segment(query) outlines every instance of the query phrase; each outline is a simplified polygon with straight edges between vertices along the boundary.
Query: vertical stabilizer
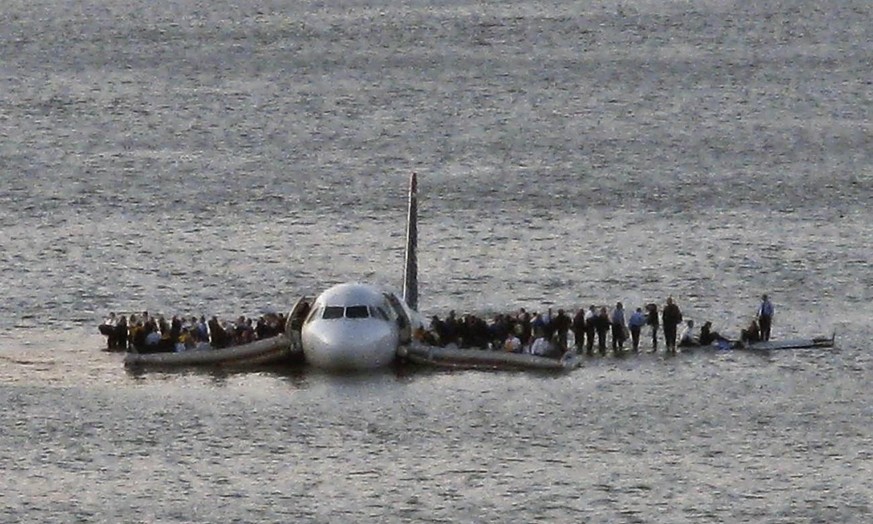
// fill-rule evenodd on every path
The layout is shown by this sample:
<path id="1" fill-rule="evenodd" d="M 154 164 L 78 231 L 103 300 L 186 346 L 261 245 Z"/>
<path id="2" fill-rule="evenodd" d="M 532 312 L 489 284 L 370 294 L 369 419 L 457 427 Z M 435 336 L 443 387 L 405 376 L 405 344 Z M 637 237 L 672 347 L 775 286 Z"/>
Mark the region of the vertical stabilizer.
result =
<path id="1" fill-rule="evenodd" d="M 414 311 L 418 311 L 417 248 L 417 177 L 416 173 L 412 173 L 410 180 L 407 226 L 406 246 L 404 280 L 403 297 L 407 305 Z"/>

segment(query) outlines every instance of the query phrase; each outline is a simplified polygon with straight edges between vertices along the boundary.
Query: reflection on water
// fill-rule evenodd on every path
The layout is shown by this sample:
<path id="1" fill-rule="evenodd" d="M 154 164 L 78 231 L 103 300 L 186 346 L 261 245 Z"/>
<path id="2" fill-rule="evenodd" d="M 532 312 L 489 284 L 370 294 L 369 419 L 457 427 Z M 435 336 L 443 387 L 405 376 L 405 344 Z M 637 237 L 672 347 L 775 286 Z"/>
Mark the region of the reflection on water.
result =
<path id="1" fill-rule="evenodd" d="M 18 501 L 6 506 L 6 517 L 23 514 L 51 521 L 72 503 L 82 515 L 113 520 L 142 510 L 160 520 L 211 520 L 225 514 L 244 519 L 254 514 L 320 520 L 342 515 L 352 519 L 451 520 L 467 514 L 501 522 L 521 513 L 534 519 L 613 519 L 617 514 L 647 520 L 654 515 L 707 515 L 720 520 L 768 518 L 776 494 L 843 485 L 826 500 L 815 497 L 811 506 L 786 505 L 781 511 L 812 518 L 854 518 L 850 506 L 870 494 L 865 475 L 857 475 L 872 438 L 864 416 L 873 414 L 862 402 L 871 368 L 859 357 L 861 340 L 846 336 L 836 351 L 730 352 L 701 349 L 672 356 L 646 353 L 618 358 L 591 357 L 573 373 L 550 374 L 428 370 L 406 367 L 373 374 L 326 374 L 302 366 L 251 371 L 211 370 L 127 372 L 122 369 L 120 355 L 96 351 L 68 352 L 59 348 L 27 349 L 33 362 L 55 356 L 53 368 L 32 370 L 28 361 L 4 360 L 0 394 L 6 451 L 0 457 L 7 473 L 1 487 Z"/>

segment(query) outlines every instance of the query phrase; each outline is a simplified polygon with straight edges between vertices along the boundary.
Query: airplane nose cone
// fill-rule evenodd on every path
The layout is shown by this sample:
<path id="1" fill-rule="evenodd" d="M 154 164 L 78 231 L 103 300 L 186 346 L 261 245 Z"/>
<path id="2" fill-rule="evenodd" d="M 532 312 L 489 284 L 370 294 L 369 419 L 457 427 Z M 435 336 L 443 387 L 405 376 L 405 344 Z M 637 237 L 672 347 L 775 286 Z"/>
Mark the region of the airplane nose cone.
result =
<path id="1" fill-rule="evenodd" d="M 398 336 L 396 330 L 392 330 L 390 324 L 380 320 L 369 319 L 365 320 L 331 320 L 316 322 L 304 329 L 303 336 L 304 355 L 308 362 L 317 367 L 328 369 L 371 369 L 386 366 L 394 361 L 398 344 Z"/>

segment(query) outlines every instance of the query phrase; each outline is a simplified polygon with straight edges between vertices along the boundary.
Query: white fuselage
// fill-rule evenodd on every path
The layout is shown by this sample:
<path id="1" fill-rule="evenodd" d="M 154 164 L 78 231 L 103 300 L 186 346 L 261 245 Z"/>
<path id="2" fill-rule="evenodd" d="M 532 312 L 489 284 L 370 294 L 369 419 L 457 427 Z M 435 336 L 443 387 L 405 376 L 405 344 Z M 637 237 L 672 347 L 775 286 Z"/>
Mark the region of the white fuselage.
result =
<path id="1" fill-rule="evenodd" d="M 417 255 L 417 176 L 412 172 L 410 180 L 403 297 L 381 290 L 375 286 L 357 283 L 340 284 L 332 287 L 318 296 L 301 328 L 300 334 L 304 357 L 310 364 L 320 368 L 338 370 L 363 370 L 384 367 L 393 363 L 401 346 L 411 340 L 414 330 L 423 327 L 423 321 L 418 314 Z"/>
<path id="2" fill-rule="evenodd" d="M 317 297 L 302 327 L 301 335 L 304 357 L 308 363 L 316 367 L 335 370 L 367 370 L 391 365 L 396 357 L 401 341 L 401 323 L 398 319 L 401 315 L 391 305 L 387 295 L 372 285 L 349 283 L 334 286 Z"/>

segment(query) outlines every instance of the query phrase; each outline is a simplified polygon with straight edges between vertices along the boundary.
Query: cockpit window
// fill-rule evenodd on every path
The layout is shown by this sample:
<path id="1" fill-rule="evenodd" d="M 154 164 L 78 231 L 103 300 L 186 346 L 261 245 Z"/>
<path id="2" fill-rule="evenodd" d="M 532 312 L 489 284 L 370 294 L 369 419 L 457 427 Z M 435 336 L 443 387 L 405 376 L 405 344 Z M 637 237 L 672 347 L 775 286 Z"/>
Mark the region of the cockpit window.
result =
<path id="1" fill-rule="evenodd" d="M 370 313 L 372 317 L 388 321 L 389 319 L 386 313 L 381 307 L 377 307 L 371 306 L 370 309 Z"/>
<path id="2" fill-rule="evenodd" d="M 333 319 L 342 318 L 344 313 L 344 308 L 340 306 L 326 306 L 323 313 L 322 318 L 325 319 Z"/>
<path id="3" fill-rule="evenodd" d="M 350 306 L 346 308 L 346 318 L 369 318 L 369 312 L 367 306 L 360 305 L 358 306 Z"/>

